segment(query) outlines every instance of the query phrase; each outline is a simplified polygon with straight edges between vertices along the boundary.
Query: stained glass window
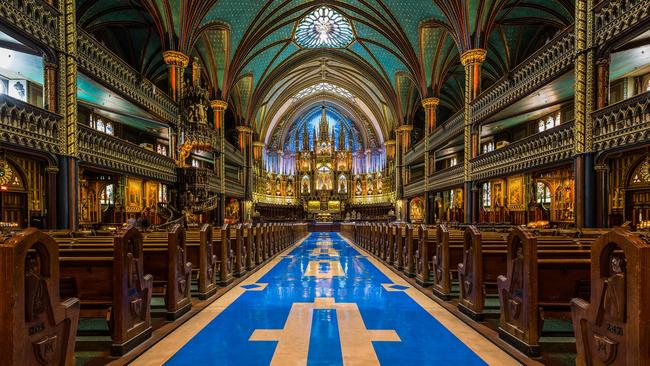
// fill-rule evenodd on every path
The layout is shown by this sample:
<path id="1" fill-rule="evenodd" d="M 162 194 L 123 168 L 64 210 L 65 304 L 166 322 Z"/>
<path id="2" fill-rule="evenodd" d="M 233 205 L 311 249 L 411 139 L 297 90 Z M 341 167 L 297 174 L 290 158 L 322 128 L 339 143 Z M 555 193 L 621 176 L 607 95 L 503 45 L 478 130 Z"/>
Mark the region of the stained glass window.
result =
<path id="1" fill-rule="evenodd" d="M 343 48 L 349 45 L 354 39 L 351 23 L 338 12 L 326 6 L 322 6 L 306 16 L 300 21 L 296 30 L 295 37 L 296 42 L 301 46 L 305 48 Z"/>

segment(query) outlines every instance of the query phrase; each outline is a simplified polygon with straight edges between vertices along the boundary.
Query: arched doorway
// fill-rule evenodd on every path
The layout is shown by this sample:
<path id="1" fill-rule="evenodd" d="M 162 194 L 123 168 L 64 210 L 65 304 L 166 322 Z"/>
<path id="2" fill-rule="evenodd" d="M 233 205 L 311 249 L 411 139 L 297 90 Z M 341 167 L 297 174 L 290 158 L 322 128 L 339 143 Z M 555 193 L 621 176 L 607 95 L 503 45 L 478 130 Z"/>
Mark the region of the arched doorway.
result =
<path id="1" fill-rule="evenodd" d="M 0 222 L 9 223 L 15 223 L 18 227 L 23 228 L 27 227 L 28 211 L 28 202 L 27 198 L 28 194 L 23 172 L 16 165 L 5 159 L 0 159 Z"/>
<path id="2" fill-rule="evenodd" d="M 625 189 L 625 217 L 627 221 L 631 221 L 634 226 L 640 225 L 646 227 L 650 226 L 650 156 L 646 156 L 638 162 L 636 166 L 632 169 L 627 181 L 627 185 Z"/>

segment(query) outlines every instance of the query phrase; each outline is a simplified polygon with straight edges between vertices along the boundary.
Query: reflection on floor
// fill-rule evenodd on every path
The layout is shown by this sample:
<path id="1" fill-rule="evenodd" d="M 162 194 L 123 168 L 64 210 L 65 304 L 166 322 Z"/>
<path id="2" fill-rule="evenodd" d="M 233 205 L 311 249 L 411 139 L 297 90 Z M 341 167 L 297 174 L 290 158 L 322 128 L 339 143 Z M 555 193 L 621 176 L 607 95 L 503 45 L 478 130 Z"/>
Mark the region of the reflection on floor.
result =
<path id="1" fill-rule="evenodd" d="M 489 364 L 508 365 L 517 363 L 503 352 L 375 260 L 365 256 L 335 233 L 314 233 L 300 245 L 273 261 L 197 315 L 138 359 L 134 365 L 263 365 L 480 365 Z"/>

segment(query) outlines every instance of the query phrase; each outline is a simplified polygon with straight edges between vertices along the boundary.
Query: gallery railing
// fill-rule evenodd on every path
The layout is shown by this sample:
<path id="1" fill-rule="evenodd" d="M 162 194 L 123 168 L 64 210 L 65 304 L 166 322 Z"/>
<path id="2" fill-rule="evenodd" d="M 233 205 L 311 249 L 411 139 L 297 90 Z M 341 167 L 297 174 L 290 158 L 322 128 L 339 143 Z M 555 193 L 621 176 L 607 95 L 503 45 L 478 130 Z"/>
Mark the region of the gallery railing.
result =
<path id="1" fill-rule="evenodd" d="M 601 151 L 616 148 L 641 142 L 647 142 L 650 137 L 650 91 L 620 102 L 596 111 L 592 114 L 593 126 L 594 130 L 593 135 L 594 151 Z"/>
<path id="2" fill-rule="evenodd" d="M 574 146 L 574 122 L 572 121 L 551 129 L 510 144 L 502 148 L 479 156 L 471 161 L 471 170 L 472 180 L 477 181 L 493 177 L 497 177 L 532 168 L 556 163 L 571 158 Z"/>
<path id="3" fill-rule="evenodd" d="M 0 93 L 0 142 L 6 143 L 55 154 L 59 153 L 61 146 L 60 142 L 61 116 L 47 111 Z"/>
<path id="4" fill-rule="evenodd" d="M 95 130 L 83 125 L 78 125 L 78 139 L 79 157 L 81 162 L 113 170 L 118 170 L 126 174 L 131 174 L 170 183 L 176 181 L 176 164 L 172 159 L 163 155 L 150 151 L 135 144 Z"/>

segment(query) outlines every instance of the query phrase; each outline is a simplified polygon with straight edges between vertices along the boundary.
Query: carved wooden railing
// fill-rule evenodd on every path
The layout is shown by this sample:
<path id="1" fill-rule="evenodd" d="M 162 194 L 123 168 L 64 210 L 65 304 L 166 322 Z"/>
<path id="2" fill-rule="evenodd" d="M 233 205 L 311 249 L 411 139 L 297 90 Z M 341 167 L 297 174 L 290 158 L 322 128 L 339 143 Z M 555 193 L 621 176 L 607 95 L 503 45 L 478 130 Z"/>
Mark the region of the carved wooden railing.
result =
<path id="1" fill-rule="evenodd" d="M 572 68 L 574 64 L 575 48 L 575 40 L 573 26 L 570 26 L 552 40 L 521 63 L 508 75 L 480 94 L 471 104 L 472 114 L 472 122 L 477 123 L 504 108 L 515 101 L 530 94 L 540 87 Z"/>
<path id="2" fill-rule="evenodd" d="M 594 132 L 593 135 L 594 151 L 600 151 L 630 145 L 650 139 L 650 91 L 620 102 L 596 111 L 592 115 Z"/>
<path id="3" fill-rule="evenodd" d="M 235 146 L 230 143 L 231 142 L 226 141 L 224 146 L 224 150 L 226 161 L 233 163 L 238 166 L 245 166 L 245 159 L 243 153 Z"/>
<path id="4" fill-rule="evenodd" d="M 203 168 L 185 167 L 187 168 L 178 168 L 178 180 L 186 189 L 195 191 L 196 190 L 214 192 L 219 192 L 220 186 L 219 178 L 216 173 L 209 169 Z"/>
<path id="5" fill-rule="evenodd" d="M 463 184 L 463 168 L 462 163 L 458 165 L 454 166 L 434 172 L 433 175 L 428 178 L 428 186 L 430 190 L 440 190 L 458 186 Z"/>
<path id="6" fill-rule="evenodd" d="M 600 45 L 624 35 L 628 34 L 636 28 L 645 26 L 650 19 L 650 0 L 603 0 L 594 8 L 595 32 L 594 40 L 595 44 Z"/>
<path id="7" fill-rule="evenodd" d="M 0 94 L 0 141 L 2 142 L 53 153 L 59 153 L 60 149 L 59 136 L 61 117 L 42 109 L 21 101 L 17 100 L 6 95 Z"/>
<path id="8" fill-rule="evenodd" d="M 429 137 L 429 150 L 435 150 L 456 136 L 463 132 L 464 114 L 463 110 L 461 110 L 453 115 L 442 124 L 437 127 Z M 421 140 L 410 149 L 406 154 L 404 158 L 404 164 L 407 165 L 411 164 L 419 159 L 424 154 L 425 146 L 424 140 Z"/>
<path id="9" fill-rule="evenodd" d="M 166 182 L 176 182 L 176 165 L 174 161 L 167 157 L 145 149 L 135 144 L 103 133 L 82 125 L 78 125 L 78 137 L 79 157 L 82 162 L 114 170 L 119 170 L 125 173 L 130 174 L 147 177 Z"/>
<path id="10" fill-rule="evenodd" d="M 121 94 L 144 107 L 166 121 L 176 123 L 179 111 L 176 103 L 128 64 L 80 28 L 78 28 L 77 47 L 79 67 L 95 79 L 100 81 Z"/>
<path id="11" fill-rule="evenodd" d="M 54 49 L 59 49 L 59 33 L 58 22 L 60 14 L 57 11 L 42 0 L 4 0 L 0 2 L 0 19 L 14 28 L 19 29 L 26 33 L 32 38 Z"/>
<path id="12" fill-rule="evenodd" d="M 481 180 L 492 177 L 501 176 L 534 167 L 563 161 L 571 158 L 574 145 L 574 123 L 571 121 L 549 130 L 531 136 L 522 140 L 513 143 L 503 148 L 479 156 L 471 161 L 472 180 Z"/>
<path id="13" fill-rule="evenodd" d="M 424 193 L 424 177 L 419 177 L 411 180 L 408 184 L 404 186 L 403 193 L 405 197 L 411 197 L 419 195 L 423 193 Z"/>

